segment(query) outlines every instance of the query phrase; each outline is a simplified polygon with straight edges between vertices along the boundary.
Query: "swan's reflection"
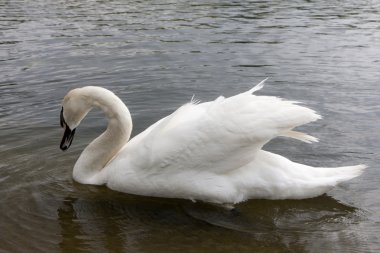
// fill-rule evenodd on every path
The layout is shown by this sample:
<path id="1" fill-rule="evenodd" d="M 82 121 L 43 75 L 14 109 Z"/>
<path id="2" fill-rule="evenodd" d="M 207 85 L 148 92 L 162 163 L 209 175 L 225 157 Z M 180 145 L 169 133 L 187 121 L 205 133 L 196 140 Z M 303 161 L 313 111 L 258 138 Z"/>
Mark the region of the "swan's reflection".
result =
<path id="1" fill-rule="evenodd" d="M 82 237 L 83 236 L 83 232 L 79 223 L 77 219 L 76 213 L 74 209 L 74 206 L 76 199 L 68 197 L 63 200 L 61 207 L 58 210 L 58 216 L 59 222 L 61 229 L 62 240 L 60 246 L 62 252 L 82 252 L 82 249 L 85 242 Z"/>
<path id="2" fill-rule="evenodd" d="M 104 211 L 101 206 L 105 208 L 110 208 L 105 203 L 99 202 L 93 202 L 90 200 L 79 199 L 71 197 L 68 197 L 64 199 L 62 206 L 58 210 L 58 215 L 62 238 L 60 245 L 61 252 L 123 252 L 125 247 L 122 235 L 121 228 L 118 224 L 117 216 L 108 216 Z"/>
<path id="3" fill-rule="evenodd" d="M 327 196 L 306 200 L 282 201 L 254 200 L 238 205 L 236 209 L 232 211 L 206 204 L 177 200 L 160 199 L 134 196 L 108 192 L 97 197 L 83 198 L 66 197 L 58 210 L 59 223 L 61 230 L 62 240 L 59 246 L 62 252 L 128 252 L 186 251 L 193 252 L 223 250 L 237 250 L 241 252 L 250 252 L 254 249 L 262 249 L 280 252 L 306 252 L 311 246 L 307 242 L 311 238 L 347 228 L 356 215 L 356 209 Z M 349 238 L 343 238 L 341 243 L 352 243 L 352 232 Z"/>

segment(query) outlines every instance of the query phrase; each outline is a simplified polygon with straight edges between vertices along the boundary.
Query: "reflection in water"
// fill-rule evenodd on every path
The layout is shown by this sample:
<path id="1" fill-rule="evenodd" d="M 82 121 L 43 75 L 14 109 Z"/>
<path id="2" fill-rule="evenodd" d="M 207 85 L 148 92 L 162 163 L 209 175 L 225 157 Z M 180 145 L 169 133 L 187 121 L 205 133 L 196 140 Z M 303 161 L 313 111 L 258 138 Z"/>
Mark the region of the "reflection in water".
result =
<path id="1" fill-rule="evenodd" d="M 303 230 L 308 232 L 322 230 L 318 225 L 322 224 L 327 221 L 331 224 L 336 223 L 331 229 L 334 230 L 339 230 L 340 219 L 348 217 L 355 213 L 356 209 L 352 207 L 343 204 L 330 197 L 324 195 L 317 198 L 302 200 L 285 200 L 281 201 L 259 200 L 250 200 L 249 202 L 241 204 L 237 209 L 233 209 L 232 212 L 225 210 L 225 212 L 221 212 L 220 208 L 210 208 L 213 206 L 205 205 L 202 209 L 196 208 L 186 209 L 190 215 L 198 219 L 203 220 L 213 225 L 219 226 L 233 230 L 255 234 L 275 232 L 297 231 L 297 227 L 306 223 L 310 225 L 307 229 L 303 228 Z"/>
<path id="2" fill-rule="evenodd" d="M 85 241 L 83 237 L 83 233 L 81 227 L 79 223 L 73 206 L 76 199 L 67 197 L 63 202 L 63 206 L 58 209 L 58 218 L 61 229 L 62 241 L 59 245 L 63 253 L 64 252 L 84 252 Z"/>
<path id="3" fill-rule="evenodd" d="M 192 252 L 198 252 L 205 248 L 211 250 L 215 243 L 222 243 L 222 247 L 240 249 L 246 249 L 265 246 L 265 250 L 270 249 L 282 249 L 276 252 L 307 252 L 302 242 L 309 240 L 309 233 L 324 233 L 344 230 L 349 225 L 342 221 L 352 221 L 356 214 L 356 209 L 338 202 L 332 198 L 327 196 L 307 200 L 281 201 L 255 200 L 238 205 L 235 209 L 229 210 L 203 203 L 194 203 L 182 200 L 172 200 L 125 195 L 117 193 L 109 192 L 99 198 L 93 195 L 87 199 L 81 198 L 66 197 L 58 208 L 58 216 L 61 232 L 62 240 L 59 245 L 62 252 L 123 252 L 132 250 L 144 252 L 150 252 L 162 249 L 177 251 L 180 242 L 182 252 L 186 247 Z"/>
<path id="4" fill-rule="evenodd" d="M 58 218 L 61 229 L 62 240 L 60 243 L 60 248 L 62 252 L 122 252 L 126 249 L 133 249 L 125 244 L 118 217 L 119 215 L 112 212 L 110 213 L 104 213 L 105 209 L 100 209 L 100 207 L 112 208 L 112 206 L 102 202 L 85 202 L 77 203 L 78 198 L 66 197 L 63 202 L 61 207 L 58 208 Z M 83 217 L 78 217 L 76 209 L 80 212 L 85 209 L 86 211 L 95 212 Z M 123 227 L 126 229 L 129 227 Z"/>

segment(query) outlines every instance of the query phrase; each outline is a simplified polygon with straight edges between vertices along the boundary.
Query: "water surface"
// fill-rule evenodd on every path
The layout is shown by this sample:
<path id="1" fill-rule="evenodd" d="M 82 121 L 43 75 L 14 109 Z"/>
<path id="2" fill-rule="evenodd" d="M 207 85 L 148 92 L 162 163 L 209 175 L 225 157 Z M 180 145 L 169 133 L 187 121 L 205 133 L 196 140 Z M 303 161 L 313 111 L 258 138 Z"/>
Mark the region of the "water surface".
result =
<path id="1" fill-rule="evenodd" d="M 379 162 L 380 98 L 380 4 L 376 1 L 168 1 L 129 1 L 125 0 L 103 1 L 0 0 L 0 252 L 380 252 L 380 215 Z M 229 96 L 248 89 L 266 77 L 271 77 L 261 94 L 280 96 L 304 102 L 324 116 L 323 120 L 301 128 L 321 139 L 320 143 L 310 145 L 287 139 L 276 139 L 264 148 L 283 155 L 295 161 L 316 166 L 337 166 L 363 163 L 370 166 L 362 176 L 341 185 L 326 195 L 314 199 L 285 201 L 252 200 L 238 205 L 234 211 L 227 211 L 210 205 L 181 200 L 142 197 L 114 192 L 105 188 L 76 184 L 71 177 L 72 168 L 82 149 L 104 129 L 106 123 L 100 112 L 91 112 L 78 129 L 72 147 L 66 152 L 59 151 L 59 143 L 63 133 L 59 125 L 59 114 L 62 98 L 71 88 L 89 85 L 100 85 L 114 91 L 129 106 L 134 122 L 133 136 L 194 97 L 203 101 L 214 99 L 219 95 Z"/>

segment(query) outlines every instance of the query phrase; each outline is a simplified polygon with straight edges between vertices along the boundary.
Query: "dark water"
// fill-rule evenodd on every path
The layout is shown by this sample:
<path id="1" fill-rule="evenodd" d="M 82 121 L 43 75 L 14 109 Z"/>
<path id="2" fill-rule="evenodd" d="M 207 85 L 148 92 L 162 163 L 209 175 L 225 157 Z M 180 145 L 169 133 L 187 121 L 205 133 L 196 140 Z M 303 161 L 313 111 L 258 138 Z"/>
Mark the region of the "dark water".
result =
<path id="1" fill-rule="evenodd" d="M 379 170 L 380 150 L 380 5 L 378 1 L 177 1 L 102 1 L 0 0 L 0 252 L 380 252 L 380 174 Z M 364 163 L 370 166 L 361 177 L 348 182 L 319 198 L 295 201 L 252 200 L 237 206 L 236 210 L 228 211 L 208 205 L 180 200 L 141 197 L 114 192 L 102 187 L 78 185 L 71 178 L 72 168 L 82 149 L 104 129 L 105 123 L 100 112 L 92 112 L 79 128 L 71 150 L 64 153 L 59 150 L 59 142 L 63 133 L 59 126 L 59 114 L 61 99 L 70 88 L 88 85 L 100 85 L 111 89 L 125 101 L 132 113 L 136 134 L 190 99 L 194 95 L 204 101 L 216 98 L 220 94 L 227 96 L 246 90 L 266 77 L 271 77 L 261 94 L 275 95 L 305 102 L 325 118 L 302 129 L 321 139 L 320 143 L 309 145 L 286 139 L 275 140 L 265 147 L 299 162 L 317 166 L 334 166 Z"/>

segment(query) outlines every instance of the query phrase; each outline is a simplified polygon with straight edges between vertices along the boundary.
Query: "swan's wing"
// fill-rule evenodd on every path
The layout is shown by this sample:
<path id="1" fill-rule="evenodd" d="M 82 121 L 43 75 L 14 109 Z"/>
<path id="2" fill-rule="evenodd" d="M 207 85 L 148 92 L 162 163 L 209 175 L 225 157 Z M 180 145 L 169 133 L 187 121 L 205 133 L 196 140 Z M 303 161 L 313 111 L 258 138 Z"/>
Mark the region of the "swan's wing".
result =
<path id="1" fill-rule="evenodd" d="M 214 101 L 200 104 L 189 103 L 181 107 L 172 114 L 153 125 L 145 131 L 131 140 L 128 152 L 133 164 L 141 169 L 156 171 L 161 169 L 192 170 L 199 170 L 220 173 L 225 173 L 241 167 L 251 161 L 254 157 L 256 152 L 261 149 L 264 144 L 273 138 L 280 135 L 313 142 L 313 137 L 291 130 L 295 127 L 321 118 L 314 111 L 290 101 L 286 101 L 279 98 L 266 96 L 256 96 L 251 94 L 253 90 L 228 98 L 220 97 Z"/>

